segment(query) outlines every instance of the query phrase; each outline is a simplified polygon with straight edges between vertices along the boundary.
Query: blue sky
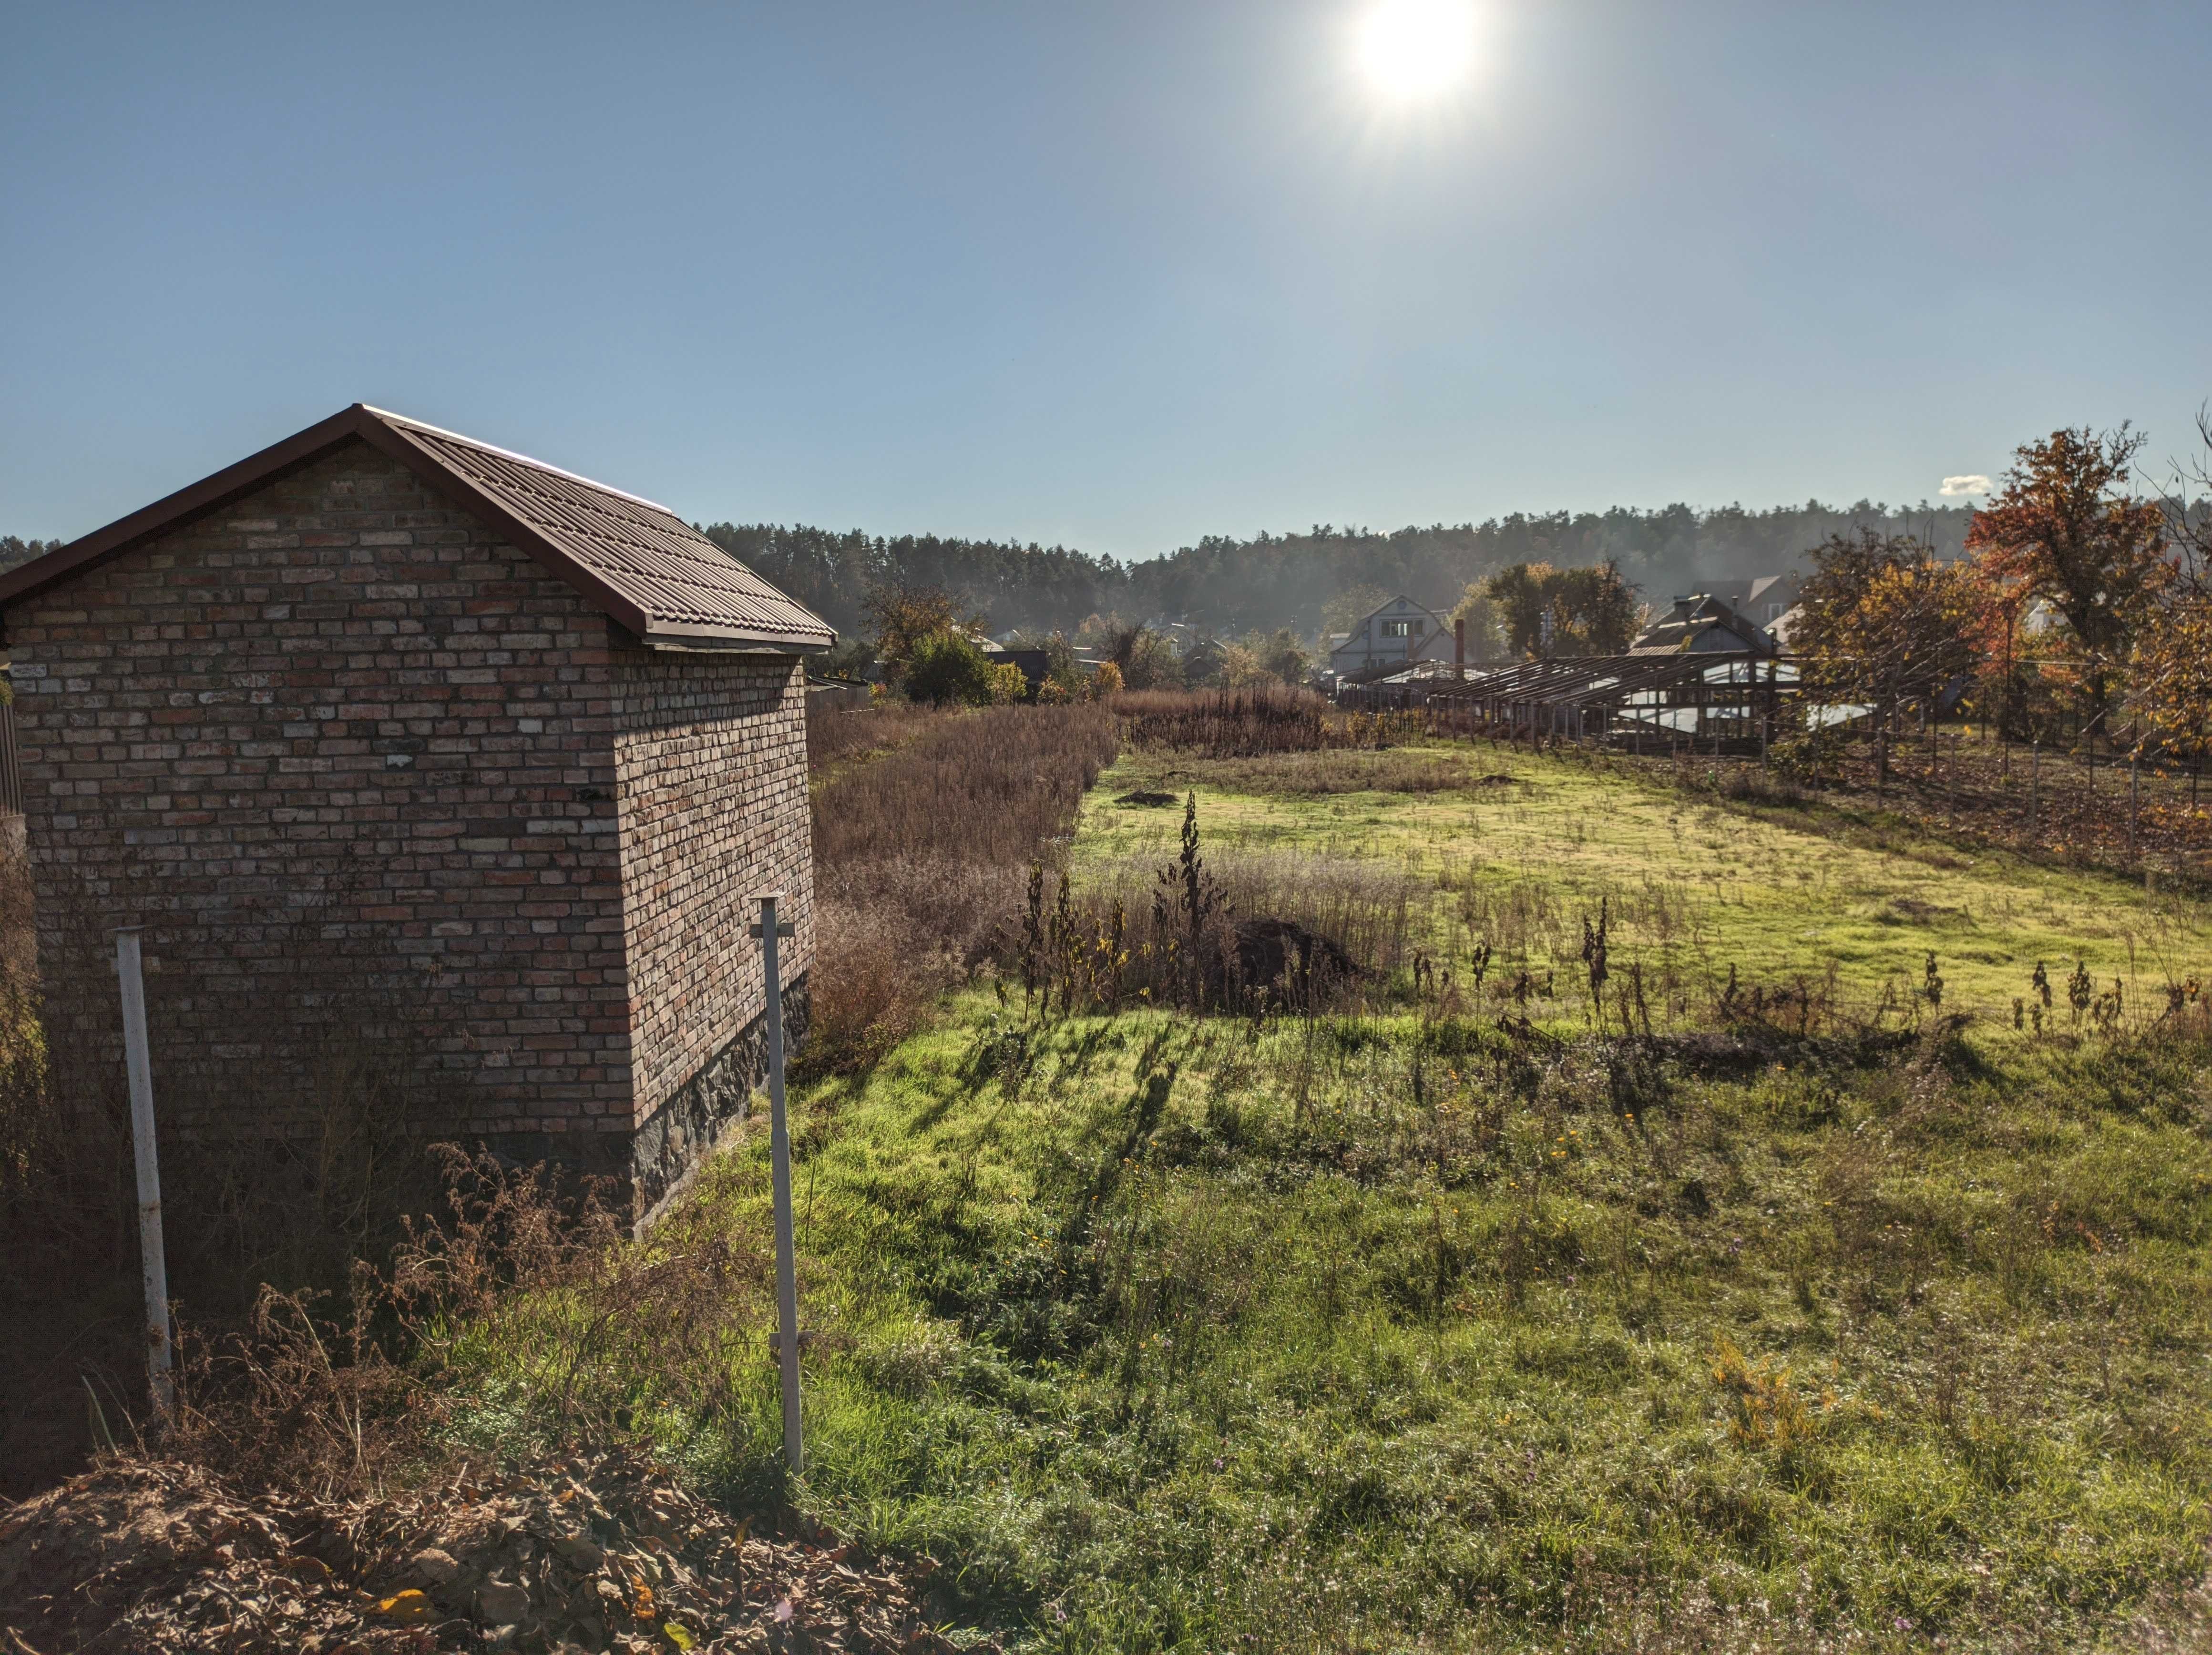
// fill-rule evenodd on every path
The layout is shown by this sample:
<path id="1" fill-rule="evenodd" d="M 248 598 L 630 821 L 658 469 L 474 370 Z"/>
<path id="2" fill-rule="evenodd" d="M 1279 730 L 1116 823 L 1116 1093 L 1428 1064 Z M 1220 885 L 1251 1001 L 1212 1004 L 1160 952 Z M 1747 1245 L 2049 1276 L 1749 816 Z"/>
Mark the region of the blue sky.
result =
<path id="1" fill-rule="evenodd" d="M 356 399 L 380 404 L 603 477 L 697 517 L 1013 537 L 1144 557 L 1216 531 L 1477 519 L 1514 509 L 1933 496 L 1946 475 L 2000 471 L 2012 446 L 2062 423 L 2145 424 L 2158 457 L 2185 452 L 2212 382 L 2212 6 L 1538 3 L 1477 0 L 1474 66 L 1450 92 L 1408 106 L 1377 95 L 1352 49 L 1364 0 L 1004 4 L 109 6 L 0 3 L 0 532 L 74 537 Z"/>

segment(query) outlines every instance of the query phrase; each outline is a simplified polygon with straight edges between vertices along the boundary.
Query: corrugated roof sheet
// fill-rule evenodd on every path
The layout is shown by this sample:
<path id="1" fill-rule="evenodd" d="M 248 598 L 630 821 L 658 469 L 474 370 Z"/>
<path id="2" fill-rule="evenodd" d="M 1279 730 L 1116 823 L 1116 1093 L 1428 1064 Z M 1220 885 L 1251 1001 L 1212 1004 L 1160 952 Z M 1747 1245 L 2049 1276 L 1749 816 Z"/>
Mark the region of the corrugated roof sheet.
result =
<path id="1" fill-rule="evenodd" d="M 626 598 L 648 620 L 650 636 L 741 635 L 829 646 L 836 636 L 825 622 L 766 581 L 663 506 L 538 461 L 382 410 L 367 410 L 432 455 L 442 467 L 496 499 L 512 515 Z"/>
<path id="2" fill-rule="evenodd" d="M 409 467 L 441 492 L 485 518 L 645 641 L 808 650 L 827 649 L 836 639 L 830 626 L 659 505 L 533 459 L 364 404 L 356 404 L 327 420 L 60 549 L 0 575 L 0 605 L 46 587 L 222 506 L 356 439 L 365 441 Z"/>

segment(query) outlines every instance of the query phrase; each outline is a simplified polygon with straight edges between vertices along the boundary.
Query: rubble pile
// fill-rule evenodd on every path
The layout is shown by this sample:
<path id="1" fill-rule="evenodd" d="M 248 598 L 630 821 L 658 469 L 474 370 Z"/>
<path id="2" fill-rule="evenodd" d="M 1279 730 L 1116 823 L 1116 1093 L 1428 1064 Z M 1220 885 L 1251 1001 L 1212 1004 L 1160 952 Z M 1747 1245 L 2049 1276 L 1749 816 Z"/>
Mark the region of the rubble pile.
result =
<path id="1" fill-rule="evenodd" d="M 114 1460 L 0 1515 L 0 1651 L 9 1655 L 73 1655 L 74 1652 L 280 1651 L 327 1655 L 489 1650 L 717 1655 L 737 1652 L 926 1652 L 997 1648 L 995 1642 L 955 1643 L 929 1625 L 916 1598 L 917 1571 L 859 1567 L 848 1549 L 770 1540 L 689 1494 L 642 1455 L 618 1451 L 385 1500 L 347 1501 L 235 1491 L 204 1469 L 164 1461 Z"/>

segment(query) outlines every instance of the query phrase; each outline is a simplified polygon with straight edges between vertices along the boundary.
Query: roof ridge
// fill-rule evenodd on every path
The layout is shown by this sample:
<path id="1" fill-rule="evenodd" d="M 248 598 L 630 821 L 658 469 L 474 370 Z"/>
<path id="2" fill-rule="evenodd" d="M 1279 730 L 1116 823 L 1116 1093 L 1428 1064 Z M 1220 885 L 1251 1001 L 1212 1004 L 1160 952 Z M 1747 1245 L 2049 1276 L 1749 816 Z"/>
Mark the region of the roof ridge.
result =
<path id="1" fill-rule="evenodd" d="M 431 423 L 363 403 L 360 405 L 363 411 L 382 420 L 432 434 L 539 470 L 664 513 L 681 521 L 680 516 L 666 505 L 544 461 Z"/>

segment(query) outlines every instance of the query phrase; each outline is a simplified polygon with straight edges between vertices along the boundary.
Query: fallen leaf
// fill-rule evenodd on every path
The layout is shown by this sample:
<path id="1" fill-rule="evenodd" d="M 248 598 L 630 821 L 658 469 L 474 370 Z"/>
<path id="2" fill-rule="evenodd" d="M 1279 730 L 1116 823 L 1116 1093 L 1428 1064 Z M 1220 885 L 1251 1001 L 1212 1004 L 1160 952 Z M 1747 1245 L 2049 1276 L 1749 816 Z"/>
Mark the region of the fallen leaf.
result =
<path id="1" fill-rule="evenodd" d="M 434 1607 L 424 1593 L 417 1589 L 410 1588 L 377 1602 L 374 1612 L 382 1617 L 406 1623 L 416 1622 L 429 1619 L 434 1612 Z"/>

